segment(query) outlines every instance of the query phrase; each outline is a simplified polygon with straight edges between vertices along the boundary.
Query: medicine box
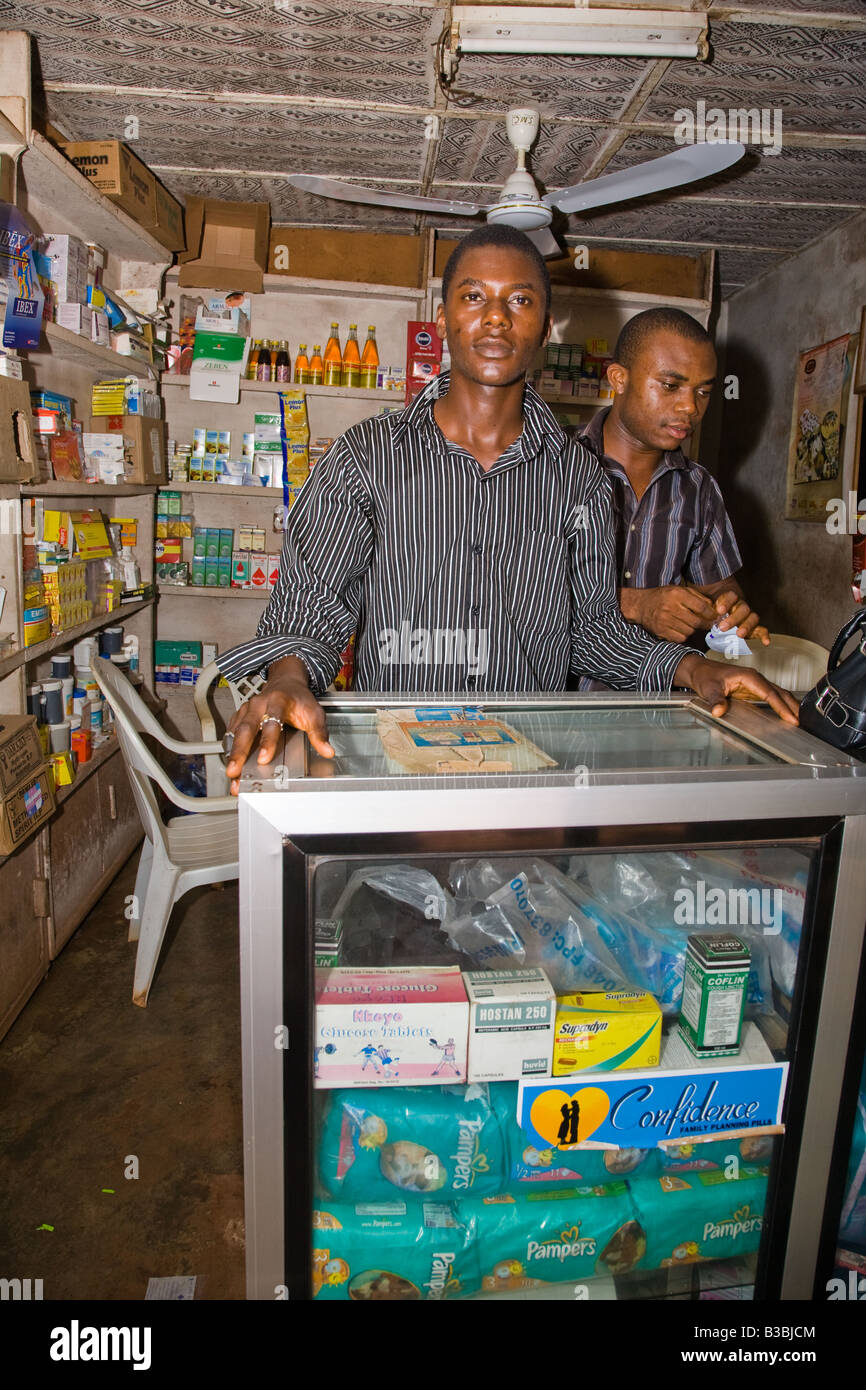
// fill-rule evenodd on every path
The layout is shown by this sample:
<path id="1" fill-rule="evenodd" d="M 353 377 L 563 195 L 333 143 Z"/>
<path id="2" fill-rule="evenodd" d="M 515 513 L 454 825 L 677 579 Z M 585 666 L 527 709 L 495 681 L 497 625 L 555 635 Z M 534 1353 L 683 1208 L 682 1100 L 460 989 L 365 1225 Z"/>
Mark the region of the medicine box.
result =
<path id="1" fill-rule="evenodd" d="M 250 587 L 254 588 L 267 589 L 269 573 L 269 556 L 263 552 L 252 552 L 250 556 Z"/>
<path id="2" fill-rule="evenodd" d="M 161 666 L 202 665 L 202 644 L 198 641 L 176 640 L 160 640 L 155 641 L 154 659 L 156 664 Z"/>
<path id="3" fill-rule="evenodd" d="M 466 1080 L 468 1016 L 469 1007 L 459 967 L 419 967 L 359 970 L 338 968 L 316 972 L 316 998 L 315 1047 L 317 1087 L 446 1084 Z"/>
<path id="4" fill-rule="evenodd" d="M 224 558 L 231 559 L 234 539 L 234 531 L 230 528 L 220 528 L 219 532 L 218 549 L 219 558 Z"/>
<path id="5" fill-rule="evenodd" d="M 469 1005 L 468 1081 L 512 1081 L 527 1077 L 550 1075 L 552 1059 L 556 1000 L 551 983 L 542 969 L 536 967 L 507 971 L 465 971 L 463 978 Z"/>
<path id="6" fill-rule="evenodd" d="M 656 1067 L 659 1062 L 661 1042 L 661 1009 L 652 994 L 629 991 L 606 991 L 558 996 L 553 1054 L 553 1076 L 586 1070 L 604 1071 Z"/>
<path id="7" fill-rule="evenodd" d="M 698 1057 L 735 1055 L 739 1051 L 745 999 L 750 965 L 750 948 L 734 933 L 720 931 L 689 935 L 686 956 L 679 1033 L 691 1052 Z"/>

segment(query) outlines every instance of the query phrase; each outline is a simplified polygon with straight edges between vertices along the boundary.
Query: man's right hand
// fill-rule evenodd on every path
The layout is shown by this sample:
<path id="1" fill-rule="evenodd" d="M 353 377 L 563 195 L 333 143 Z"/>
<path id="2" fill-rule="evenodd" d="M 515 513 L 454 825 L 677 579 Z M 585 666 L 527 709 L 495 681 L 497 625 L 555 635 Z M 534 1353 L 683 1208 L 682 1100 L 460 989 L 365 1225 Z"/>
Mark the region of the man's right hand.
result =
<path id="1" fill-rule="evenodd" d="M 635 588 L 622 588 L 619 594 L 621 610 L 626 619 L 640 624 L 659 639 L 676 642 L 686 642 L 698 628 L 710 628 L 718 617 L 715 607 L 706 596 L 697 590 L 683 584 L 641 589 Z"/>
<path id="2" fill-rule="evenodd" d="M 235 735 L 232 750 L 226 768 L 232 795 L 238 795 L 239 779 L 245 763 L 258 738 L 260 745 L 257 760 L 259 764 L 266 764 L 272 761 L 279 743 L 283 725 L 289 725 L 305 732 L 316 752 L 327 758 L 335 757 L 335 751 L 328 741 L 324 710 L 309 688 L 306 668 L 298 658 L 288 657 L 271 665 L 268 682 L 260 693 L 243 704 L 233 715 L 227 730 Z"/>

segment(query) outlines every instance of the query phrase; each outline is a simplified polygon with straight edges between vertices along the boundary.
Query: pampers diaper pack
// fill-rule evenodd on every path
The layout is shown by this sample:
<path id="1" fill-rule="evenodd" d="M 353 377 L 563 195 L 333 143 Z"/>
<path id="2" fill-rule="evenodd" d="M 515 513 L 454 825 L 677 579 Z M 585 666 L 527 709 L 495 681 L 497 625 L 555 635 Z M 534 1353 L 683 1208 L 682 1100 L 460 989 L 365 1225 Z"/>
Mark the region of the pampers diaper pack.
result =
<path id="1" fill-rule="evenodd" d="M 315 1087 L 413 1085 L 461 1081 L 466 1077 L 469 1008 L 459 966 L 353 970 L 340 968 L 316 971 Z"/>
<path id="2" fill-rule="evenodd" d="M 313 1295 L 317 1300 L 386 1301 L 438 1301 L 477 1291 L 478 1285 L 474 1232 L 453 1204 L 429 1202 L 409 1207 L 404 1203 L 367 1203 L 355 1205 L 323 1200 L 313 1214 Z"/>
<path id="3" fill-rule="evenodd" d="M 602 992 L 588 992 L 558 997 L 553 1052 L 553 1075 L 563 1075 L 579 1070 L 611 1071 L 621 1069 L 654 1067 L 658 1065 L 661 1045 L 661 1011 L 653 995 L 624 990 Z"/>
<path id="4" fill-rule="evenodd" d="M 460 1212 L 474 1229 L 482 1292 L 539 1288 L 545 1285 L 626 1273 L 640 1262 L 646 1251 L 646 1235 L 637 1222 L 629 1191 L 624 1181 L 595 1188 L 574 1187 L 549 1194 L 510 1195 L 493 1198 L 473 1198 L 460 1202 Z"/>
<path id="5" fill-rule="evenodd" d="M 768 1167 L 741 1165 L 738 1176 L 727 1177 L 723 1169 L 642 1179 L 630 1183 L 637 1219 L 646 1234 L 647 1247 L 644 1268 L 664 1268 L 702 1261 L 739 1256 L 756 1251 L 760 1243 L 767 1186 Z"/>
<path id="6" fill-rule="evenodd" d="M 516 1086 L 510 1086 L 510 1108 L 502 1102 L 494 1111 L 486 1084 L 432 1089 L 415 1088 L 334 1090 L 325 1097 L 326 1110 L 319 1148 L 319 1179 L 326 1191 L 344 1200 L 405 1199 L 418 1203 L 426 1198 L 441 1200 L 465 1193 L 492 1194 L 502 1191 L 506 1167 L 506 1135 L 509 1124 L 515 1128 Z"/>
<path id="7" fill-rule="evenodd" d="M 725 1139 L 706 1142 L 686 1142 L 667 1144 L 656 1151 L 659 1171 L 663 1174 L 676 1174 L 724 1169 L 728 1173 L 737 1173 L 741 1164 L 754 1165 L 764 1165 L 769 1163 L 773 1153 L 774 1135 L 756 1134 L 737 1139 Z"/>

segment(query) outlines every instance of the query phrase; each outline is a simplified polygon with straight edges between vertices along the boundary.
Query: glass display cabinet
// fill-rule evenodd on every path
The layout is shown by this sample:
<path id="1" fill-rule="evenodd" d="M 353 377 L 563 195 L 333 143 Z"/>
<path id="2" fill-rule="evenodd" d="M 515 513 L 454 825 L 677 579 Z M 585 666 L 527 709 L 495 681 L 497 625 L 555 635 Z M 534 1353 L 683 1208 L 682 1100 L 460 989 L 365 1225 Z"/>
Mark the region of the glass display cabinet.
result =
<path id="1" fill-rule="evenodd" d="M 761 706 L 736 701 L 723 721 L 692 696 L 618 694 L 439 698 L 340 696 L 323 701 L 335 759 L 317 757 L 302 734 L 287 729 L 273 764 L 246 763 L 239 798 L 247 1293 L 250 1299 L 380 1300 L 521 1299 L 810 1299 L 834 1272 L 826 1230 L 837 1194 L 835 1130 L 851 1109 L 845 1074 L 866 916 L 866 766 L 783 723 Z"/>

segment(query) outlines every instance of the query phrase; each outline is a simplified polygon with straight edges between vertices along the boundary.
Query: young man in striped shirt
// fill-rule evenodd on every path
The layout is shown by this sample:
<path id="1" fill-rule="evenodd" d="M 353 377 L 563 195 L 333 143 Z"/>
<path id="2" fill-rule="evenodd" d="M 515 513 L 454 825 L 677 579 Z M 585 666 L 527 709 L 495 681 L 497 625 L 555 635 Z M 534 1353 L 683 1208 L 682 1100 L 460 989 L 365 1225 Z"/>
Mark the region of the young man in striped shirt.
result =
<path id="1" fill-rule="evenodd" d="M 645 629 L 624 619 L 618 604 L 610 486 L 595 456 L 568 438 L 524 376 L 550 332 L 550 281 L 545 264 L 530 241 L 512 229 L 487 226 L 463 239 L 445 267 L 437 329 L 450 346 L 451 372 L 439 378 L 401 414 L 368 419 L 348 430 L 317 465 L 290 513 L 278 579 L 255 640 L 219 657 L 228 678 L 266 669 L 268 685 L 233 716 L 234 749 L 226 768 L 233 787 L 257 738 L 259 763 L 272 761 L 284 723 L 304 729 L 318 754 L 333 756 L 319 697 L 337 673 L 344 644 L 356 632 L 356 690 L 430 693 L 565 690 L 569 673 L 587 673 L 615 687 L 665 692 L 675 684 L 692 688 L 723 715 L 730 695 L 740 690 L 766 699 L 784 721 L 797 723 L 797 702 L 750 670 L 706 662 L 698 652 L 652 638 Z"/>
<path id="2" fill-rule="evenodd" d="M 688 458 L 681 447 L 700 422 L 708 406 L 716 375 L 716 354 L 708 334 L 691 316 L 678 309 L 659 307 L 639 314 L 627 322 L 618 339 L 608 376 L 615 393 L 613 404 L 601 411 L 575 437 L 596 456 L 610 481 L 616 534 L 616 559 L 620 606 L 625 617 L 663 640 L 686 643 L 696 631 L 708 629 L 718 620 L 722 629 L 769 643 L 769 637 L 757 614 L 751 611 L 734 576 L 743 564 L 718 485 L 705 468 Z M 603 684 L 585 677 L 579 682 L 580 689 L 605 689 Z"/>

